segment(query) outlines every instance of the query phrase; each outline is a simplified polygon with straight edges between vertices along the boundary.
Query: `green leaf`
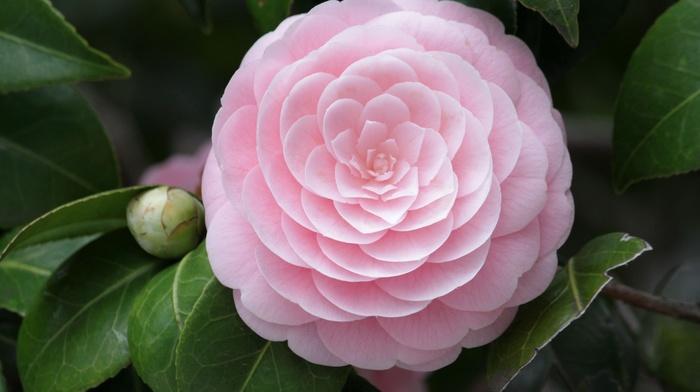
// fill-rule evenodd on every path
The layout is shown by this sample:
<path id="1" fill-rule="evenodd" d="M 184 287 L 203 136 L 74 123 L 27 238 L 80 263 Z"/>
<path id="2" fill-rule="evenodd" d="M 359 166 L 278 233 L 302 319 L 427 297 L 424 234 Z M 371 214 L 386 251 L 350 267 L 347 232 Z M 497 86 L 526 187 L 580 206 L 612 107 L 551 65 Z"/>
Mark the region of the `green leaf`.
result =
<path id="1" fill-rule="evenodd" d="M 516 0 L 457 0 L 457 1 L 466 5 L 484 10 L 492 14 L 501 20 L 505 27 L 506 33 L 513 34 L 516 30 L 516 23 L 517 19 L 516 12 L 517 7 Z"/>
<path id="2" fill-rule="evenodd" d="M 59 86 L 25 92 L 0 95 L 0 176 L 3 180 L 3 185 L 0 189 L 0 228 L 7 228 L 24 224 L 53 208 L 72 200 L 119 186 L 119 176 L 115 155 L 110 141 L 99 120 L 90 107 L 74 89 L 66 86 Z"/>
<path id="3" fill-rule="evenodd" d="M 0 70 L 0 93 L 22 90 L 53 84 L 129 76 L 129 70 L 114 61 L 104 54 L 88 46 L 84 39 L 77 35 L 73 27 L 65 21 L 62 15 L 52 7 L 48 0 L 4 0 L 0 17 Z"/>
<path id="4" fill-rule="evenodd" d="M 579 42 L 579 27 L 577 18 L 579 10 L 579 0 L 517 0 L 524 6 L 541 14 L 547 22 L 554 26 L 570 47 L 577 47 Z"/>
<path id="5" fill-rule="evenodd" d="M 293 0 L 246 0 L 250 12 L 253 17 L 255 25 L 262 34 L 266 33 L 275 29 L 279 24 L 281 22 L 290 15 L 293 2 Z"/>
<path id="6" fill-rule="evenodd" d="M 651 312 L 643 320 L 639 339 L 642 357 L 649 369 L 666 383 L 679 391 L 700 391 L 697 372 L 697 359 L 700 352 L 700 326 L 694 323 Z M 685 263 L 673 270 L 665 282 L 659 293 L 664 297 L 691 303 L 700 304 L 700 263 Z"/>
<path id="7" fill-rule="evenodd" d="M 555 276 L 553 281 L 543 294 L 531 302 L 521 306 L 515 319 L 506 332 L 491 345 L 487 362 L 487 376 L 491 389 L 502 390 L 522 368 L 532 360 L 536 353 L 574 320 L 582 315 L 595 297 L 611 279 L 606 272 L 629 262 L 651 248 L 645 241 L 625 234 L 613 233 L 596 238 L 584 246 Z"/>
<path id="8" fill-rule="evenodd" d="M 648 31 L 633 55 L 623 79 L 618 97 L 614 120 L 613 147 L 613 178 L 617 191 L 622 192 L 632 184 L 641 180 L 680 174 L 700 168 L 700 74 L 698 67 L 700 56 L 700 2 L 687 0 L 677 3 L 662 14 Z"/>
<path id="9" fill-rule="evenodd" d="M 209 0 L 179 0 L 180 4 L 183 6 L 186 11 L 197 23 L 200 28 L 203 32 L 208 33 L 211 31 L 211 20 L 209 12 Z"/>
<path id="10" fill-rule="evenodd" d="M 584 314 L 553 339 L 550 346 L 556 354 L 558 371 L 574 390 L 582 392 L 606 392 L 631 391 L 636 381 L 638 370 L 638 355 L 635 343 L 621 320 L 605 301 L 597 299 L 591 305 Z"/>
<path id="11" fill-rule="evenodd" d="M 231 290 L 221 285 L 216 279 L 212 277 L 185 322 L 177 349 L 176 367 L 178 386 L 180 390 L 235 391 L 341 391 L 350 370 L 350 367 L 334 368 L 312 364 L 295 355 L 284 342 L 270 342 L 258 336 L 245 325 L 236 312 Z"/>
<path id="12" fill-rule="evenodd" d="M 161 272 L 149 282 L 139 295 L 132 309 L 129 320 L 128 337 L 132 361 L 141 378 L 152 388 L 157 391 L 177 391 L 177 386 L 175 362 L 176 348 L 184 322 L 207 284 L 214 278 L 207 257 L 204 241 L 199 247 L 184 257 L 181 262 Z"/>
<path id="13" fill-rule="evenodd" d="M 0 257 L 0 263 L 12 251 L 47 242 L 107 232 L 119 228 L 126 227 L 126 206 L 133 197 L 146 190 L 153 188 L 155 186 L 134 186 L 136 187 L 123 188 L 89 196 L 61 206 L 41 216 L 23 228 L 4 249 Z"/>
<path id="14" fill-rule="evenodd" d="M 95 239 L 96 235 L 62 240 L 24 248 L 8 254 L 0 265 L 0 307 L 14 312 L 25 317 L 28 308 L 34 298 L 54 270 L 80 248 Z"/>
<path id="15" fill-rule="evenodd" d="M 129 349 L 126 335 L 129 312 L 139 292 L 146 282 L 164 266 L 164 262 L 143 252 L 126 229 L 104 235 L 88 245 L 73 256 L 52 275 L 41 293 L 32 304 L 21 327 L 18 341 L 17 360 L 23 386 L 26 391 L 67 391 L 82 390 L 93 387 L 116 374 L 129 363 Z"/>

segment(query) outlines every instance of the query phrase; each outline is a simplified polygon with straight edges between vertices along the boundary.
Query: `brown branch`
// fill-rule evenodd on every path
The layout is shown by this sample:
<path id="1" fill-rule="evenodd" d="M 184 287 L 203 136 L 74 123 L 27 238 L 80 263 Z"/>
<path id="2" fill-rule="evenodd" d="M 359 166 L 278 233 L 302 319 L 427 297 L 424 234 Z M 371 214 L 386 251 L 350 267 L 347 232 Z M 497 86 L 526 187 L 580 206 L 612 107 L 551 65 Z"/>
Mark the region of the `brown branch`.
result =
<path id="1" fill-rule="evenodd" d="M 603 288 L 602 293 L 607 296 L 617 299 L 637 307 L 677 318 L 694 322 L 700 324 L 700 306 L 685 302 L 653 295 L 643 291 L 635 289 L 613 280 L 611 281 Z"/>

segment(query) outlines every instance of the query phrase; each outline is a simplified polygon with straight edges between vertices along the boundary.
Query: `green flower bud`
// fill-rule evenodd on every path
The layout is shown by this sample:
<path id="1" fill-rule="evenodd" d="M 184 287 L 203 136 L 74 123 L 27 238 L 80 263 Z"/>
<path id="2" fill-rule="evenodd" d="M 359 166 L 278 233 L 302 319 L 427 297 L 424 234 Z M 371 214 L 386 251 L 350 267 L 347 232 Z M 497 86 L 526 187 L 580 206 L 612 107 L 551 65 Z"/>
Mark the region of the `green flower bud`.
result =
<path id="1" fill-rule="evenodd" d="M 174 259 L 182 257 L 198 246 L 203 237 L 205 230 L 203 205 L 197 198 L 183 189 L 165 186 L 161 186 L 140 194 L 132 199 L 127 207 L 127 225 L 132 234 L 141 247 L 147 252 L 155 256 L 166 259 Z"/>

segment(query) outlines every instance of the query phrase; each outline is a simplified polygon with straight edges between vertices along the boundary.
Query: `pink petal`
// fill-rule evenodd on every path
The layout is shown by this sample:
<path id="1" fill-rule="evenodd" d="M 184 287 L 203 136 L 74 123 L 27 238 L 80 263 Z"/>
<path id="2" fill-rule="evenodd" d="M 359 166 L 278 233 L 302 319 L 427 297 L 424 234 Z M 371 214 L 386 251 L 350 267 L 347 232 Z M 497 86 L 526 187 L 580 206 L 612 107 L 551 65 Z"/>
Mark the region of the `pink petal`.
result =
<path id="1" fill-rule="evenodd" d="M 547 204 L 538 216 L 542 233 L 542 238 L 540 248 L 540 256 L 545 255 L 553 252 L 561 246 L 567 238 L 572 226 L 574 215 L 574 204 L 571 192 L 569 189 L 571 181 L 572 169 L 568 154 L 564 164 L 555 176 L 553 181 L 548 184 Z"/>
<path id="2" fill-rule="evenodd" d="M 309 115 L 301 118 L 292 125 L 284 140 L 283 152 L 286 164 L 297 182 L 301 183 L 305 183 L 305 172 L 308 160 L 311 153 L 316 147 L 325 145 L 323 139 L 316 125 L 317 123 L 316 116 Z"/>
<path id="3" fill-rule="evenodd" d="M 268 176 L 269 189 L 280 207 L 285 213 L 299 224 L 308 229 L 315 229 L 309 220 L 303 208 L 301 200 L 302 186 L 295 179 L 289 171 L 281 152 L 272 158 Z"/>
<path id="4" fill-rule="evenodd" d="M 432 129 L 426 129 L 425 136 L 422 143 L 419 158 L 417 163 L 419 178 L 419 185 L 426 186 L 434 179 L 438 172 L 443 166 L 447 158 L 447 148 L 444 140 L 437 132 Z"/>
<path id="5" fill-rule="evenodd" d="M 541 258 L 534 264 L 532 268 L 523 274 L 518 281 L 518 286 L 512 297 L 505 306 L 509 307 L 516 306 L 529 302 L 544 292 L 552 281 L 557 269 L 557 257 L 555 252 Z"/>
<path id="6" fill-rule="evenodd" d="M 450 348 L 460 343 L 471 329 L 478 329 L 495 321 L 501 313 L 501 311 L 487 313 L 465 312 L 455 310 L 437 301 L 433 301 L 427 308 L 415 314 L 400 318 L 388 318 L 378 317 L 377 320 L 390 336 L 401 344 L 414 348 L 424 350 L 436 350 Z"/>
<path id="7" fill-rule="evenodd" d="M 410 120 L 410 112 L 407 106 L 399 99 L 391 95 L 386 94 L 382 94 L 370 100 L 366 105 L 359 120 L 361 125 L 369 121 L 383 123 L 390 130 L 402 123 Z"/>
<path id="8" fill-rule="evenodd" d="M 299 59 L 304 57 L 327 42 L 333 37 L 339 33 L 347 29 L 349 26 L 341 20 L 332 16 L 320 15 L 313 13 L 309 13 L 304 18 L 300 18 L 298 22 L 290 26 L 284 34 L 283 39 L 290 43 L 291 52 L 295 59 Z"/>
<path id="9" fill-rule="evenodd" d="M 501 200 L 500 190 L 497 183 L 493 181 L 488 189 L 490 189 L 485 201 L 481 207 L 471 219 L 467 223 L 452 231 L 447 239 L 442 246 L 430 255 L 429 261 L 438 263 L 457 259 L 475 250 L 490 239 L 494 228 L 497 224 L 501 206 L 500 204 Z"/>
<path id="10" fill-rule="evenodd" d="M 321 321 L 317 322 L 318 335 L 332 353 L 343 360 L 365 369 L 380 370 L 385 370 L 392 367 L 398 363 L 405 363 L 409 365 L 428 362 L 454 352 L 454 349 L 438 350 L 422 350 L 412 349 L 399 344 L 386 333 L 374 318 L 367 318 L 353 323 L 338 323 Z"/>
<path id="11" fill-rule="evenodd" d="M 455 221 L 455 229 L 459 228 L 473 218 L 475 214 L 479 211 L 486 200 L 494 183 L 498 180 L 493 175 L 485 178 L 483 183 L 474 191 L 469 194 L 456 199 L 452 209 Z M 499 209 L 496 213 L 496 215 L 500 215 L 500 206 Z M 500 197 L 498 201 L 500 204 Z"/>
<path id="12" fill-rule="evenodd" d="M 240 292 L 234 289 L 234 299 L 238 313 L 241 318 L 252 330 L 265 339 L 276 341 L 289 340 L 288 344 L 291 350 L 311 362 L 331 366 L 342 366 L 348 364 L 336 357 L 327 350 L 319 338 L 316 329 L 315 324 L 311 323 L 298 326 L 291 326 L 275 324 L 267 322 L 259 318 L 245 308 L 240 300 Z"/>
<path id="13" fill-rule="evenodd" d="M 243 306 L 262 320 L 272 323 L 294 326 L 308 323 L 318 319 L 305 311 L 297 305 L 289 301 L 271 288 L 259 272 L 247 282 L 246 287 L 241 289 L 240 301 Z"/>
<path id="14" fill-rule="evenodd" d="M 254 261 L 254 252 L 259 243 L 257 235 L 250 224 L 246 220 L 232 205 L 227 203 L 222 206 L 210 222 L 208 229 L 206 247 L 212 269 L 216 277 L 223 285 L 233 288 L 240 288 L 246 286 L 246 282 L 255 275 L 260 273 Z"/>
<path id="15" fill-rule="evenodd" d="M 287 130 L 302 117 L 310 115 L 315 115 L 320 97 L 326 87 L 331 81 L 335 79 L 333 75 L 325 73 L 314 73 L 295 84 L 283 102 L 281 109 L 280 126 L 282 138 L 285 138 Z"/>
<path id="16" fill-rule="evenodd" d="M 305 262 L 309 267 L 329 277 L 340 280 L 353 282 L 368 281 L 372 279 L 365 276 L 351 272 L 328 259 L 319 246 L 317 239 L 318 234 L 305 229 L 289 218 L 285 217 L 282 220 L 282 228 L 288 239 L 289 243 L 292 248 Z"/>
<path id="17" fill-rule="evenodd" d="M 519 277 L 525 272 L 530 269 L 536 260 L 539 249 L 539 226 L 535 221 L 523 230 L 504 237 L 492 239 L 489 254 L 485 264 L 479 272 L 470 282 L 439 299 L 452 308 L 468 311 L 489 311 L 499 308 L 509 301 L 517 287 Z"/>
<path id="18" fill-rule="evenodd" d="M 380 240 L 367 244 L 361 245 L 361 249 L 371 256 L 381 260 L 392 262 L 401 262 L 421 259 L 429 255 L 442 246 L 450 235 L 453 223 L 452 216 L 448 215 L 446 219 L 430 226 L 412 231 L 408 232 L 404 232 L 388 231 Z"/>
<path id="19" fill-rule="evenodd" d="M 434 93 L 431 89 L 419 82 L 399 82 L 391 87 L 385 92 L 398 98 L 407 106 L 410 113 L 410 121 L 415 124 L 424 128 L 439 129 L 440 123 L 440 107 L 439 102 Z"/>
<path id="20" fill-rule="evenodd" d="M 488 85 L 483 79 L 479 72 L 470 64 L 460 57 L 454 54 L 445 52 L 436 52 L 432 54 L 447 66 L 458 81 L 460 90 L 460 102 L 463 107 L 473 114 L 476 119 L 481 123 L 484 129 L 491 129 L 493 120 L 493 106 Z"/>
<path id="21" fill-rule="evenodd" d="M 339 193 L 335 176 L 337 161 L 330 153 L 327 149 L 325 145 L 319 145 L 312 151 L 308 158 L 305 169 L 305 179 L 304 183 L 306 188 L 320 197 L 335 200 L 346 200 Z"/>
<path id="22" fill-rule="evenodd" d="M 363 233 L 374 233 L 388 229 L 394 226 L 394 225 L 365 210 L 360 206 L 356 204 L 352 204 L 335 202 L 335 207 L 338 212 L 346 221 L 360 232 Z"/>
<path id="23" fill-rule="evenodd" d="M 515 109 L 512 102 L 500 88 L 492 84 L 490 84 L 494 105 L 494 124 L 488 138 L 493 158 L 493 171 L 500 182 L 504 181 L 514 168 L 520 154 L 523 141 L 522 130 Z"/>
<path id="24" fill-rule="evenodd" d="M 523 144 L 521 153 L 517 163 L 510 176 L 501 184 L 502 198 L 502 209 L 498 224 L 494 232 L 494 236 L 502 236 L 519 230 L 534 220 L 546 205 L 547 195 L 547 185 L 544 178 L 547 170 L 547 164 L 546 154 L 542 146 L 532 133 L 526 130 L 523 134 Z"/>
<path id="25" fill-rule="evenodd" d="M 448 195 L 453 194 L 456 198 L 458 186 L 457 176 L 453 171 L 451 160 L 444 160 L 440 169 L 428 185 L 421 187 L 415 201 L 411 207 L 411 211 L 417 211 L 443 198 Z"/>
<path id="26" fill-rule="evenodd" d="M 423 50 L 421 45 L 417 43 L 415 38 L 389 26 L 381 25 L 364 25 L 360 26 L 352 26 L 339 34 L 333 38 L 332 42 L 337 42 L 348 43 L 357 45 L 359 43 L 373 54 L 378 54 L 392 49 L 403 48 L 419 51 Z"/>
<path id="27" fill-rule="evenodd" d="M 344 311 L 328 300 L 318 291 L 312 278 L 312 270 L 295 266 L 284 261 L 263 246 L 258 246 L 255 251 L 255 259 L 260 272 L 271 287 L 282 296 L 288 300 L 299 305 L 307 312 L 323 320 L 341 321 L 346 322 L 360 319 L 361 317 Z"/>
<path id="28" fill-rule="evenodd" d="M 489 250 L 489 243 L 487 242 L 475 251 L 455 260 L 439 264 L 427 262 L 409 274 L 377 280 L 375 284 L 393 296 L 404 300 L 415 301 L 431 300 L 440 297 L 465 284 L 473 278 L 483 266 Z"/>
<path id="29" fill-rule="evenodd" d="M 419 229 L 430 225 L 447 218 L 448 214 L 450 214 L 456 198 L 456 192 L 444 196 L 421 208 L 408 211 L 407 215 L 402 221 L 392 228 L 392 230 L 399 231 L 409 231 Z"/>
<path id="30" fill-rule="evenodd" d="M 502 334 L 508 327 L 514 319 L 518 309 L 514 307 L 504 309 L 499 318 L 493 323 L 481 329 L 470 331 L 461 343 L 464 348 L 471 348 L 481 346 L 486 344 L 494 340 Z"/>
<path id="31" fill-rule="evenodd" d="M 340 135 L 346 133 L 346 138 L 351 136 L 346 132 L 351 131 L 356 141 L 359 134 L 359 130 L 358 125 L 360 116 L 364 107 L 361 103 L 349 98 L 338 98 L 337 100 L 327 103 L 330 105 L 323 110 L 319 109 L 319 113 L 323 113 L 322 124 L 322 129 L 323 137 L 329 150 L 334 152 L 337 148 L 344 147 L 348 149 L 355 146 L 355 142 L 351 145 L 341 145 L 338 141 L 335 148 L 332 144 Z M 343 159 L 348 153 L 353 155 L 353 151 L 343 150 L 344 154 L 338 155 L 338 159 Z M 361 86 L 358 88 L 363 88 L 367 86 Z M 341 154 L 341 151 L 336 152 Z"/>
<path id="32" fill-rule="evenodd" d="M 491 176 L 493 172 L 493 164 L 491 152 L 487 137 L 482 128 L 479 127 L 469 126 L 463 142 L 452 161 L 453 170 L 457 174 L 459 183 L 459 190 L 458 197 L 466 195 L 474 191 L 483 183 L 484 179 Z M 468 123 L 472 123 L 470 120 L 471 116 L 467 115 Z"/>
<path id="33" fill-rule="evenodd" d="M 401 158 L 411 165 L 415 165 L 418 161 L 421 151 L 421 147 L 424 141 L 425 134 L 428 130 L 410 122 L 405 122 L 392 129 L 390 137 L 396 140 L 400 155 Z"/>
<path id="34" fill-rule="evenodd" d="M 358 201 L 361 208 L 390 224 L 390 225 L 394 225 L 402 221 L 405 217 L 409 208 L 415 199 L 413 196 L 406 196 L 388 200 L 384 200 L 362 199 Z"/>
<path id="35" fill-rule="evenodd" d="M 325 237 L 319 236 L 318 243 L 324 254 L 335 263 L 348 270 L 367 277 L 375 278 L 396 276 L 408 273 L 414 270 L 424 263 L 425 259 L 421 259 L 396 263 L 380 261 L 368 255 L 363 251 L 357 245 L 344 243 L 331 240 Z"/>
<path id="36" fill-rule="evenodd" d="M 458 84 L 454 76 L 446 66 L 441 62 L 428 53 L 423 53 L 402 48 L 383 52 L 397 58 L 409 65 L 417 75 L 419 83 L 423 84 L 435 93 L 445 94 L 459 101 L 459 93 Z"/>
<path id="37" fill-rule="evenodd" d="M 333 201 L 319 197 L 304 189 L 302 192 L 302 205 L 309 219 L 314 226 L 317 232 L 321 233 L 325 236 L 338 241 L 357 244 L 374 242 L 383 236 L 385 232 L 381 231 L 376 233 L 366 234 L 360 232 L 343 219 L 335 208 Z"/>
<path id="38" fill-rule="evenodd" d="M 390 2 L 384 3 L 378 3 L 373 0 L 352 0 L 346 4 L 352 4 L 349 6 L 334 2 L 328 2 L 322 3 L 312 9 L 311 13 L 317 14 L 328 15 L 345 21 L 350 25 L 359 25 L 363 24 L 377 16 L 385 13 L 398 11 L 401 9 L 395 4 Z M 348 7 L 352 7 L 352 12 L 348 12 Z M 365 41 L 356 41 L 360 43 Z"/>
<path id="39" fill-rule="evenodd" d="M 213 218 L 218 212 L 220 208 L 229 202 L 226 196 L 221 179 L 221 173 L 213 151 L 210 151 L 202 176 L 202 197 L 205 210 L 205 218 L 207 227 L 209 227 Z"/>
<path id="40" fill-rule="evenodd" d="M 367 180 L 355 175 L 348 166 L 338 163 L 335 167 L 335 176 L 339 193 L 343 198 L 350 199 L 361 198 L 378 199 L 378 195 L 370 189 L 366 189 Z"/>
<path id="41" fill-rule="evenodd" d="M 441 124 L 438 130 L 444 141 L 447 148 L 447 159 L 453 159 L 457 151 L 461 146 L 465 137 L 465 133 L 468 128 L 465 110 L 458 101 L 451 97 L 441 93 L 435 93 L 440 103 L 441 111 L 440 118 Z M 472 121 L 472 125 L 482 126 L 475 118 L 470 115 Z"/>
<path id="42" fill-rule="evenodd" d="M 326 297 L 331 303 L 348 312 L 362 316 L 373 316 L 400 317 L 417 312 L 425 308 L 430 301 L 408 301 L 396 298 L 381 289 L 373 282 L 346 282 L 329 278 L 318 273 L 312 273 L 314 282 L 320 293 Z"/>
<path id="43" fill-rule="evenodd" d="M 227 121 L 219 135 L 219 139 L 214 141 L 214 150 L 221 172 L 222 182 L 228 198 L 237 206 L 241 206 L 241 199 L 243 182 L 249 171 L 258 165 L 258 158 L 256 154 L 255 129 L 256 108 L 252 106 L 246 106 L 238 111 Z"/>
<path id="44" fill-rule="evenodd" d="M 359 153 L 361 157 L 365 157 L 368 150 L 373 149 L 377 149 L 382 142 L 386 141 L 389 134 L 389 132 L 386 124 L 375 121 L 365 121 L 363 124 L 357 143 L 352 146 L 355 148 L 355 154 Z"/>
<path id="45" fill-rule="evenodd" d="M 350 75 L 362 76 L 374 80 L 380 87 L 383 91 L 387 91 L 390 87 L 398 83 L 407 82 L 413 82 L 417 81 L 417 76 L 414 70 L 407 64 L 396 58 L 382 54 L 378 54 L 360 60 L 351 65 L 343 72 L 343 76 Z"/>
<path id="46" fill-rule="evenodd" d="M 280 224 L 284 213 L 277 204 L 266 183 L 259 168 L 251 171 L 244 184 L 243 195 L 243 203 L 246 216 L 259 238 L 259 241 L 277 255 L 286 261 L 295 265 L 303 267 L 308 266 L 293 250 L 289 244 Z"/>

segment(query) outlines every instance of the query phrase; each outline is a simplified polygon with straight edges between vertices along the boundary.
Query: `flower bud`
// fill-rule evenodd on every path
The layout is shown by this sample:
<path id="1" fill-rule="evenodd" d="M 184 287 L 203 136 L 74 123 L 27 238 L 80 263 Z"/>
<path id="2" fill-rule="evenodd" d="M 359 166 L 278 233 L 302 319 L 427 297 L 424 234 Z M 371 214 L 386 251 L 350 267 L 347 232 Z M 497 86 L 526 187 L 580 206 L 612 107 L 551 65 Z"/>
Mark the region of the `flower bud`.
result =
<path id="1" fill-rule="evenodd" d="M 165 186 L 161 186 L 140 194 L 132 199 L 127 207 L 127 226 L 140 246 L 147 252 L 155 256 L 166 259 L 174 259 L 182 257 L 197 246 L 202 239 L 205 230 L 203 206 L 197 198 L 183 189 Z"/>

